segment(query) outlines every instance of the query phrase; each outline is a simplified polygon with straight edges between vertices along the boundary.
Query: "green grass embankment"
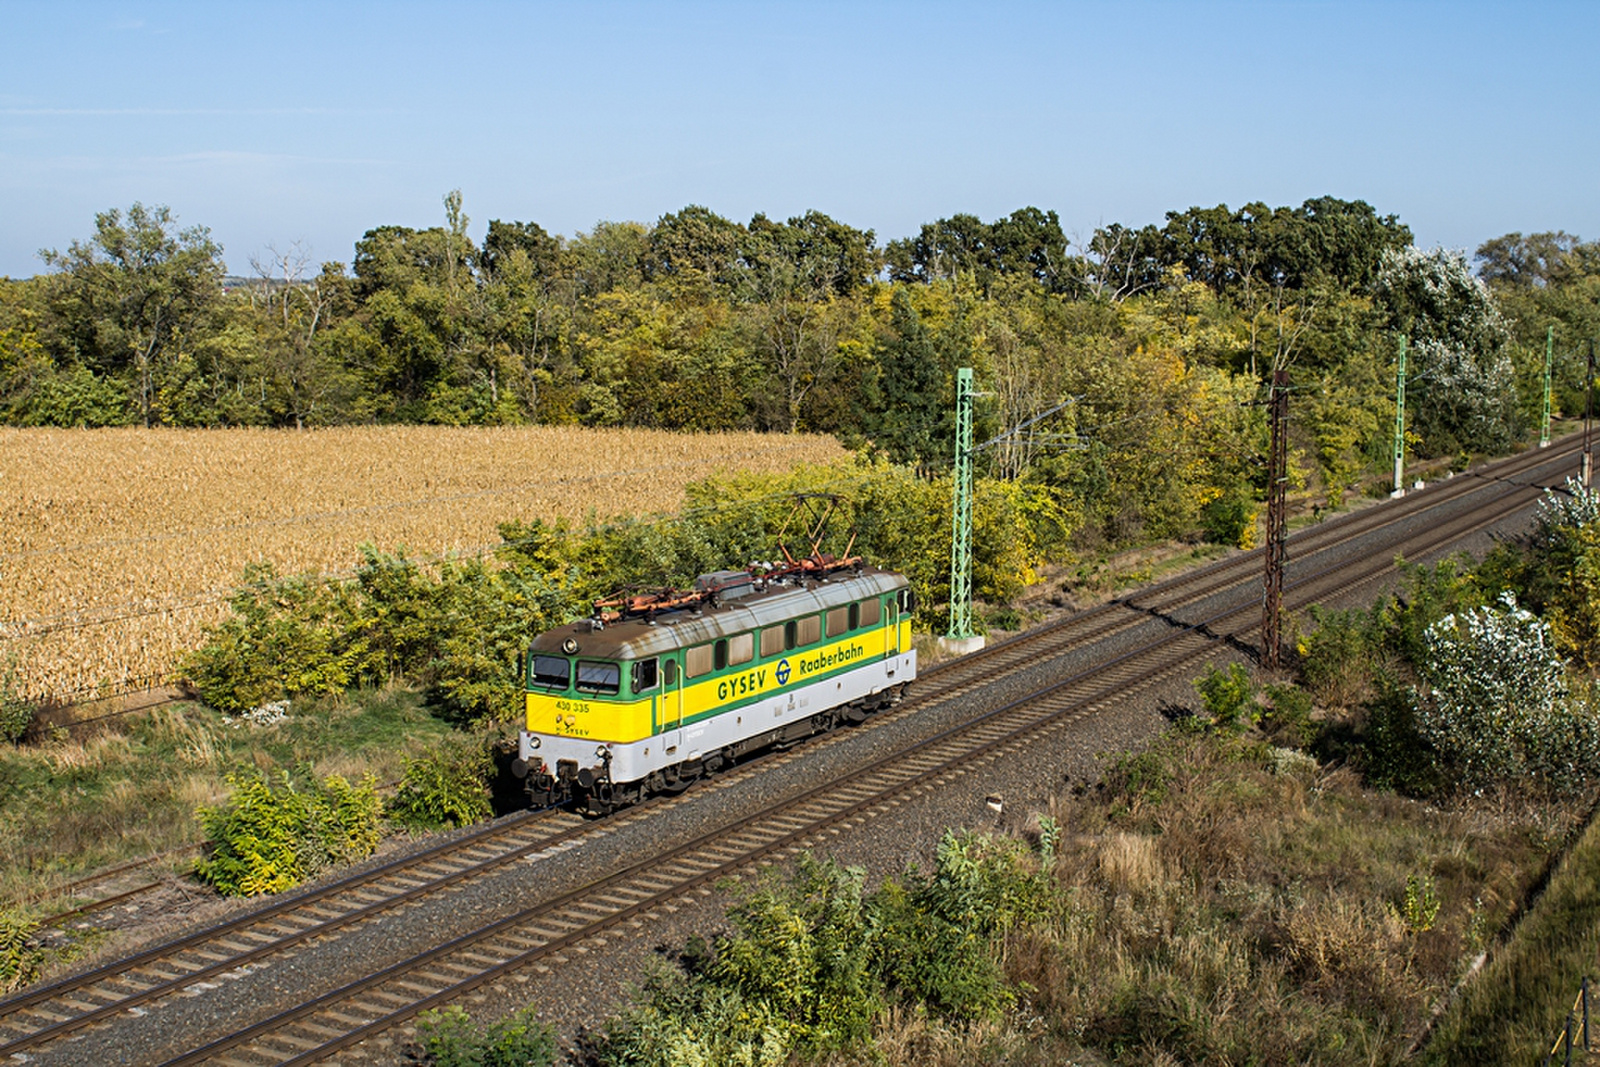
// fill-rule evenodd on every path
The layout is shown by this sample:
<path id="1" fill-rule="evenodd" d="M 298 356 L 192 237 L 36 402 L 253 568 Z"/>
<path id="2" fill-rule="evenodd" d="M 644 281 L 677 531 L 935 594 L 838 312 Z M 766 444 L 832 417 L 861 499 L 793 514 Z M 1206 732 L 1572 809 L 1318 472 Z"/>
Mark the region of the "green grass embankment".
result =
<path id="1" fill-rule="evenodd" d="M 428 711 L 419 693 L 393 688 L 354 692 L 341 698 L 294 701 L 281 721 L 257 725 L 190 703 L 172 704 L 149 713 L 103 720 L 91 729 L 53 732 L 21 747 L 0 746 L 0 852 L 8 860 L 0 869 L 0 904 L 31 901 L 48 908 L 51 888 L 111 865 L 192 844 L 204 837 L 196 809 L 219 802 L 228 794 L 227 775 L 259 769 L 267 772 L 308 768 L 313 776 L 342 775 L 355 782 L 370 773 L 381 783 L 398 779 L 406 756 L 416 756 L 451 732 L 451 727 Z M 187 855 L 173 861 L 187 866 Z"/>
<path id="2" fill-rule="evenodd" d="M 1419 1060 L 1430 1065 L 1541 1063 L 1557 1036 L 1586 976 L 1593 982 L 1600 977 L 1600 821 L 1592 813 L 1586 828 L 1558 864 L 1528 913 L 1442 1020 Z M 1591 991 L 1591 1032 L 1600 1044 L 1600 989 Z"/>

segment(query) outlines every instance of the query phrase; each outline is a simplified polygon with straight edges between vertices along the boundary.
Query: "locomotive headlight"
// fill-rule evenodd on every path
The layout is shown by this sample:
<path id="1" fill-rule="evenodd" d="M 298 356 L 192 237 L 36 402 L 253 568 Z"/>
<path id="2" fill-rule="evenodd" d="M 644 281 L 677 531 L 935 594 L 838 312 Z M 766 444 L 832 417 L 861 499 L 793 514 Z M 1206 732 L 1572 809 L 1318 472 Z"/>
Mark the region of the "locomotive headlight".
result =
<path id="1" fill-rule="evenodd" d="M 562 642 L 561 648 L 563 652 L 569 655 L 577 653 L 579 646 L 574 638 L 569 637 Z"/>
<path id="2" fill-rule="evenodd" d="M 596 753 L 596 757 L 603 759 L 608 755 L 608 750 L 606 746 L 602 745 L 597 748 Z"/>
<path id="3" fill-rule="evenodd" d="M 537 749 L 541 747 L 542 739 L 536 736 L 530 736 L 528 747 L 531 749 Z"/>

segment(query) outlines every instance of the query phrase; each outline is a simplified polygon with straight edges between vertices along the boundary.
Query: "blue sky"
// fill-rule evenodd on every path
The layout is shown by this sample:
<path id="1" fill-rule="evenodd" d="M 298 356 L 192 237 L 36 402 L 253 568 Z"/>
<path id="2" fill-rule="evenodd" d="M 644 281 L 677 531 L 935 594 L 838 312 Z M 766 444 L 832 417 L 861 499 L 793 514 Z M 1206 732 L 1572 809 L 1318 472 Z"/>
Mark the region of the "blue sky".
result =
<path id="1" fill-rule="evenodd" d="M 233 272 L 248 273 L 250 254 L 302 241 L 316 260 L 348 260 L 361 233 L 380 224 L 439 225 L 444 192 L 460 187 L 475 238 L 491 218 L 531 220 L 566 236 L 606 219 L 649 221 L 693 203 L 745 222 L 757 211 L 782 219 L 814 208 L 889 240 L 956 211 L 992 219 L 1025 205 L 1057 210 L 1067 231 L 1086 239 L 1100 223 L 1144 224 L 1191 205 L 1294 204 L 1320 194 L 1364 200 L 1410 225 L 1420 243 L 1470 249 L 1500 233 L 1559 229 L 1600 240 L 1599 3 L 1249 2 L 748 2 L 606 3 L 116 2 L 0 0 L 6 59 L 0 66 L 0 273 L 23 277 L 43 269 L 36 252 L 89 236 L 96 212 L 137 202 L 169 205 L 184 225 L 209 225 Z"/>

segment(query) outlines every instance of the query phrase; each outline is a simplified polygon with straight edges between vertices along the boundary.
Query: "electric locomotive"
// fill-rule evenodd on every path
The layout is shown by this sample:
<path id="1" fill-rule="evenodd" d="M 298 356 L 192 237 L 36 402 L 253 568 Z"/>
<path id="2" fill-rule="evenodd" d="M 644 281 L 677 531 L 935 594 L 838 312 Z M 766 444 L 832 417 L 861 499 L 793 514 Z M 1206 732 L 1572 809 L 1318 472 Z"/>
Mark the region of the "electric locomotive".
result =
<path id="1" fill-rule="evenodd" d="M 701 576 L 691 590 L 622 597 L 597 603 L 594 615 L 537 636 L 526 659 L 526 721 L 514 767 L 536 805 L 572 802 L 582 811 L 600 815 L 658 792 L 677 791 L 759 749 L 787 745 L 898 701 L 916 674 L 917 656 L 911 645 L 912 592 L 904 576 L 847 559 L 816 555 L 766 573 L 730 570 Z"/>

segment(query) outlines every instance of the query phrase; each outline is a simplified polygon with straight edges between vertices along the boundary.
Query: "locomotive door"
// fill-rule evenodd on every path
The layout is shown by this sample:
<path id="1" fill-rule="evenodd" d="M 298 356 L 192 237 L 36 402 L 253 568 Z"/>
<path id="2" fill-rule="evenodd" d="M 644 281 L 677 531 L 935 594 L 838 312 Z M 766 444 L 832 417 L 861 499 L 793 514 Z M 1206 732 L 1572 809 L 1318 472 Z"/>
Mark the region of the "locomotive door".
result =
<path id="1" fill-rule="evenodd" d="M 664 658 L 662 662 L 663 668 L 663 684 L 659 707 L 659 721 L 663 744 L 668 755 L 676 755 L 681 738 L 682 698 L 680 667 L 676 660 Z"/>
<path id="2" fill-rule="evenodd" d="M 895 675 L 898 662 L 900 629 L 898 611 L 898 598 L 890 597 L 884 605 L 881 623 L 883 629 L 884 657 L 886 661 L 886 673 L 890 678 Z"/>

